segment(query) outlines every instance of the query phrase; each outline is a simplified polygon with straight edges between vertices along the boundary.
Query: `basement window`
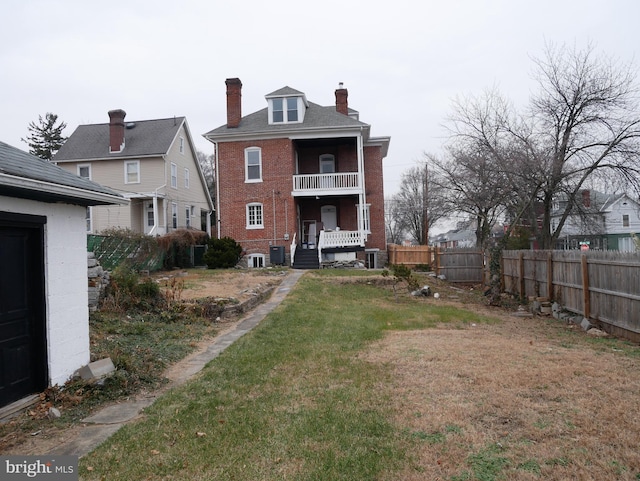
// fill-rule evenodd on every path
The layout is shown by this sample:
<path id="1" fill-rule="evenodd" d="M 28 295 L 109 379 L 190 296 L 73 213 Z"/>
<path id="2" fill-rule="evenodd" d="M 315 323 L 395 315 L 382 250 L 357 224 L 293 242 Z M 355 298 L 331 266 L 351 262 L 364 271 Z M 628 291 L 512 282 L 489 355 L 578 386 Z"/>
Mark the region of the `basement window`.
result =
<path id="1" fill-rule="evenodd" d="M 263 254 L 250 254 L 248 257 L 248 267 L 251 268 L 264 268 L 265 266 L 265 255 Z"/>

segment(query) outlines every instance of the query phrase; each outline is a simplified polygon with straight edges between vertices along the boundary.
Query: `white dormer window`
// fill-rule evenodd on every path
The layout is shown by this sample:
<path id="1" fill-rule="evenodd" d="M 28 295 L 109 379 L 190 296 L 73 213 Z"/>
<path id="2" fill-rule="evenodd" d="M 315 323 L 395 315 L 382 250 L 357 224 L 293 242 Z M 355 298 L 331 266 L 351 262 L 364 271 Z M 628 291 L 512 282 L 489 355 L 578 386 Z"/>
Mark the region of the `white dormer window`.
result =
<path id="1" fill-rule="evenodd" d="M 302 115 L 300 111 L 303 104 L 301 97 L 276 97 L 269 100 L 269 119 L 271 124 L 286 123 L 297 123 L 301 121 Z"/>

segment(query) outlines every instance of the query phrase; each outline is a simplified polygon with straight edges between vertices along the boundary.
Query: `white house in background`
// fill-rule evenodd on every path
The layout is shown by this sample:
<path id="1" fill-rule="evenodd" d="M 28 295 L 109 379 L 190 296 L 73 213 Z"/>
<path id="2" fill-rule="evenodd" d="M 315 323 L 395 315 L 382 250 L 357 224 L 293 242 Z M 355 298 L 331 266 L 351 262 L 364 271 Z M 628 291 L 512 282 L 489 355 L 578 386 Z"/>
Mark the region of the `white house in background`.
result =
<path id="1" fill-rule="evenodd" d="M 182 117 L 125 122 L 126 111 L 118 109 L 108 112 L 110 123 L 82 125 L 78 127 L 55 155 L 53 161 L 67 171 L 92 180 L 115 190 L 131 201 L 127 206 L 100 206 L 89 209 L 86 224 L 87 232 L 99 233 L 108 228 L 127 228 L 139 234 L 163 235 L 175 229 L 184 228 L 202 230 L 210 234 L 213 205 L 202 170 L 197 160 L 196 152 L 186 119 Z"/>
<path id="2" fill-rule="evenodd" d="M 5 407 L 28 396 L 42 391 L 48 386 L 64 383 L 80 368 L 90 362 L 86 232 L 86 211 L 89 206 L 127 205 L 128 201 L 114 191 L 71 173 L 0 141 L 0 407 Z"/>
<path id="3" fill-rule="evenodd" d="M 556 247 L 560 249 L 573 249 L 586 248 L 598 250 L 614 250 L 632 252 L 637 250 L 632 235 L 640 233 L 640 203 L 626 194 L 604 194 L 596 191 L 582 190 L 575 211 L 568 217 L 563 227 Z M 555 202 L 552 214 L 552 230 L 557 227 L 559 218 L 566 205 L 566 199 L 560 199 Z"/>

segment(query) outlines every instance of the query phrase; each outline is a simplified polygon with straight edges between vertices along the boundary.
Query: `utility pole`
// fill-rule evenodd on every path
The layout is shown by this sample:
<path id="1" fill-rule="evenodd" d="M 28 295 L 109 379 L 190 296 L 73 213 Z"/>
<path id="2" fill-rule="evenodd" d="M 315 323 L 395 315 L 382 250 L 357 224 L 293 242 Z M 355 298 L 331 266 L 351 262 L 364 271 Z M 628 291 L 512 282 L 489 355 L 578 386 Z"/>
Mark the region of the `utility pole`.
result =
<path id="1" fill-rule="evenodd" d="M 423 222 L 424 220 L 423 231 L 424 245 L 428 245 L 428 236 L 429 232 L 428 225 L 428 166 L 425 158 L 424 175 L 423 202 Z"/>

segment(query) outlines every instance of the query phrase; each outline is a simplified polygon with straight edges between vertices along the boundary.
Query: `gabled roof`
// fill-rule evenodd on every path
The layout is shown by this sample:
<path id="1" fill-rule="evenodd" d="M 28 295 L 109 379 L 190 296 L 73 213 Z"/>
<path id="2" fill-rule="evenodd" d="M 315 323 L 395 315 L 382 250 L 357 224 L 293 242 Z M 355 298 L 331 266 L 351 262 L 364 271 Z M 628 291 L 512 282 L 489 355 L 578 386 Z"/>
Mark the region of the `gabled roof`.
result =
<path id="1" fill-rule="evenodd" d="M 110 153 L 109 149 L 110 127 L 108 123 L 81 125 L 77 128 L 54 157 L 53 161 L 58 162 L 113 158 L 154 156 L 163 155 L 167 153 L 185 119 L 184 117 L 175 117 L 171 118 L 129 122 L 125 120 L 125 146 L 122 152 Z"/>
<path id="2" fill-rule="evenodd" d="M 43 160 L 0 141 L 0 195 L 33 199 L 48 202 L 64 202 L 81 205 L 92 205 L 125 204 L 129 202 L 116 192 L 92 181 L 75 175 L 47 161 Z"/>
<path id="3" fill-rule="evenodd" d="M 296 96 L 304 96 L 304 93 L 288 86 L 284 87 L 264 96 L 267 98 L 279 97 Z"/>
<path id="4" fill-rule="evenodd" d="M 263 109 L 243 117 L 238 127 L 230 128 L 225 124 L 205 134 L 206 139 L 215 140 L 227 137 L 233 137 L 251 134 L 264 134 L 286 132 L 290 133 L 298 131 L 328 129 L 363 129 L 368 132 L 370 126 L 352 117 L 337 112 L 335 106 L 325 107 L 308 101 L 308 106 L 302 123 L 288 123 L 268 124 L 268 108 Z"/>

